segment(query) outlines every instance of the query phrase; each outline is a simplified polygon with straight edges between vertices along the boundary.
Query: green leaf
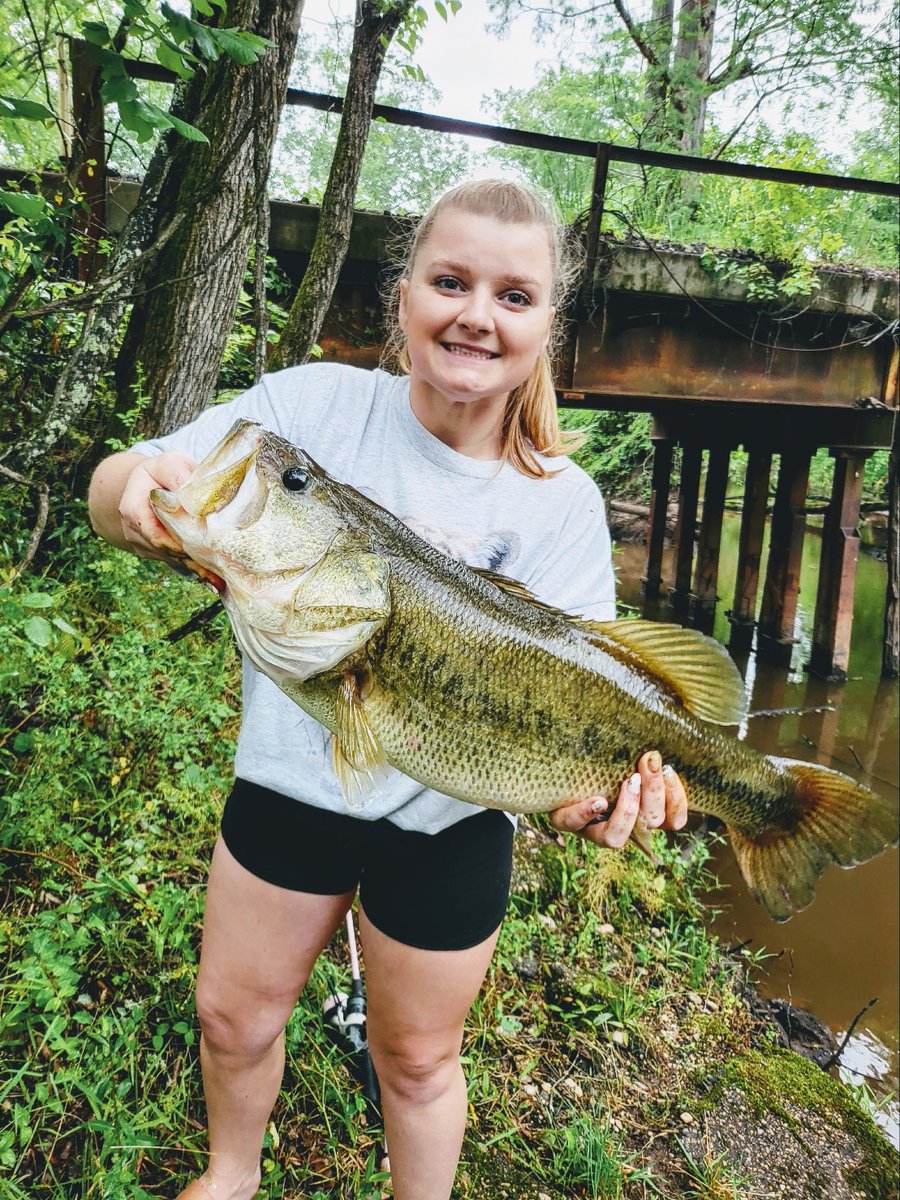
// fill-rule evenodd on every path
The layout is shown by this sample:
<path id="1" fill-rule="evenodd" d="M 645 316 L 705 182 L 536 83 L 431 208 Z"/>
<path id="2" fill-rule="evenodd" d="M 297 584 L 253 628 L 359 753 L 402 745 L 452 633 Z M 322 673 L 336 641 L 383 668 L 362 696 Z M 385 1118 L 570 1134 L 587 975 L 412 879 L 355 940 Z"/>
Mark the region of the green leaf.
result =
<path id="1" fill-rule="evenodd" d="M 13 738 L 13 750 L 20 753 L 27 752 L 32 746 L 34 739 L 34 734 L 30 732 L 20 732 Z"/>
<path id="2" fill-rule="evenodd" d="M 82 31 L 86 40 L 95 45 L 100 46 L 106 46 L 110 44 L 111 40 L 111 35 L 108 27 L 105 22 L 85 21 L 82 26 Z"/>
<path id="3" fill-rule="evenodd" d="M 139 141 L 144 142 L 154 136 L 158 129 L 167 127 L 147 118 L 146 105 L 137 99 L 136 101 L 124 102 L 119 102 L 119 114 L 123 125 L 137 136 Z"/>
<path id="4" fill-rule="evenodd" d="M 53 606 L 53 597 L 47 593 L 29 593 L 21 598 L 20 603 L 27 608 L 49 608 Z"/>
<path id="5" fill-rule="evenodd" d="M 196 127 L 184 121 L 169 114 L 167 114 L 171 127 L 188 140 L 208 144 L 208 139 L 204 133 Z"/>
<path id="6" fill-rule="evenodd" d="M 157 45 L 156 52 L 157 59 L 161 65 L 172 71 L 183 79 L 189 79 L 193 76 L 194 71 L 187 58 L 186 53 L 178 50 L 175 44 L 167 40 L 161 42 Z"/>
<path id="7" fill-rule="evenodd" d="M 439 0 L 435 0 L 435 10 L 444 22 L 447 22 L 448 18 L 447 10 L 444 4 Z"/>
<path id="8" fill-rule="evenodd" d="M 139 94 L 136 85 L 127 75 L 121 74 L 107 79 L 101 89 L 101 97 L 105 103 L 118 104 L 136 100 Z"/>
<path id="9" fill-rule="evenodd" d="M 26 636 L 31 642 L 40 647 L 46 647 L 51 644 L 53 633 L 51 624 L 44 617 L 34 616 L 24 623 L 23 629 Z"/>
<path id="10" fill-rule="evenodd" d="M 75 637 L 81 636 L 78 630 L 74 628 L 71 624 L 62 617 L 57 616 L 52 619 L 52 625 L 65 633 Z"/>
<path id="11" fill-rule="evenodd" d="M 44 105 L 37 102 L 4 95 L 0 95 L 0 116 L 4 119 L 13 119 L 17 118 L 31 120 L 41 120 L 54 119 L 54 113 Z"/>
<path id="12" fill-rule="evenodd" d="M 210 30 L 196 22 L 191 21 L 190 23 L 193 40 L 198 52 L 209 61 L 215 61 L 219 55 L 219 50 Z"/>
<path id="13" fill-rule="evenodd" d="M 210 31 L 219 49 L 241 65 L 250 65 L 257 61 L 267 49 L 274 45 L 271 41 L 252 34 L 231 28 Z"/>
<path id="14" fill-rule="evenodd" d="M 0 206 L 16 215 L 31 220 L 37 220 L 50 217 L 52 210 L 43 197 L 21 192 L 5 191 L 0 191 Z"/>

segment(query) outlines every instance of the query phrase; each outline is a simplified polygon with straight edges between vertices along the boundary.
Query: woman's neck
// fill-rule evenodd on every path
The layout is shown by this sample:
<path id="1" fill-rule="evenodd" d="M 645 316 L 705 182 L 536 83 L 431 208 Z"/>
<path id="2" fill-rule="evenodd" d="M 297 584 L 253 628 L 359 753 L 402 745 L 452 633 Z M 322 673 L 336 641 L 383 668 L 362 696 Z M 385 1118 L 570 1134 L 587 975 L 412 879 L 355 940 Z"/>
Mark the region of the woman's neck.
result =
<path id="1" fill-rule="evenodd" d="M 413 380 L 410 389 L 410 406 L 415 417 L 431 434 L 456 452 L 474 459 L 490 461 L 500 460 L 502 454 L 502 427 L 506 406 L 506 396 L 489 397 L 477 400 L 455 402 L 416 387 Z"/>

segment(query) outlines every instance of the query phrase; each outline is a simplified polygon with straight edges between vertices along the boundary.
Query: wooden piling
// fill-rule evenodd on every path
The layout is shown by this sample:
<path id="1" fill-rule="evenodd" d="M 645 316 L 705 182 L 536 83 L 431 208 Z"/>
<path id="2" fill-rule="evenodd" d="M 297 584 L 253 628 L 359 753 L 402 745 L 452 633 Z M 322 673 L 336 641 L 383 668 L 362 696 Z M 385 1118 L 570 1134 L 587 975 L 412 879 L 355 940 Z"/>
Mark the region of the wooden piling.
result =
<path id="1" fill-rule="evenodd" d="M 853 614 L 854 585 L 859 548 L 859 534 L 858 527 L 865 461 L 869 453 L 856 450 L 832 450 L 835 457 L 832 493 L 823 528 L 820 568 L 813 629 L 813 641 L 808 670 L 820 678 L 832 680 L 845 680 L 848 665 Z"/>
<path id="2" fill-rule="evenodd" d="M 898 448 L 898 420 L 895 415 L 889 463 L 888 490 L 888 519 L 887 572 L 883 634 L 882 675 L 886 678 L 895 678 L 900 672 L 900 476 L 900 452 Z M 894 351 L 896 363 L 897 350 L 896 346 Z"/>
<path id="3" fill-rule="evenodd" d="M 684 444 L 682 450 L 677 519 L 675 534 L 675 574 L 674 583 L 669 593 L 669 605 L 677 612 L 687 612 L 690 604 L 691 575 L 696 527 L 702 454 L 701 447 L 695 443 Z"/>
<path id="4" fill-rule="evenodd" d="M 702 517 L 698 541 L 698 550 L 692 590 L 692 617 L 694 624 L 703 629 L 711 630 L 715 614 L 722 527 L 731 449 L 729 445 L 718 444 L 711 447 L 708 458 Z"/>
<path id="5" fill-rule="evenodd" d="M 734 651 L 743 652 L 750 650 L 755 624 L 756 601 L 759 581 L 772 459 L 772 452 L 750 446 L 746 472 L 735 589 L 733 605 L 729 618 L 731 625 L 729 645 Z"/>
<path id="6" fill-rule="evenodd" d="M 673 452 L 673 441 L 667 437 L 652 437 L 653 455 L 650 504 L 647 529 L 645 571 L 642 577 L 642 595 L 649 599 L 657 599 L 660 594 L 662 579 L 662 560 L 664 547 Z"/>
<path id="7" fill-rule="evenodd" d="M 789 664 L 794 643 L 794 627 L 797 607 L 805 521 L 804 507 L 808 485 L 811 451 L 804 448 L 785 450 L 781 453 L 778 479 L 771 524 L 769 554 L 758 628 L 757 651 L 761 658 L 782 665 Z"/>

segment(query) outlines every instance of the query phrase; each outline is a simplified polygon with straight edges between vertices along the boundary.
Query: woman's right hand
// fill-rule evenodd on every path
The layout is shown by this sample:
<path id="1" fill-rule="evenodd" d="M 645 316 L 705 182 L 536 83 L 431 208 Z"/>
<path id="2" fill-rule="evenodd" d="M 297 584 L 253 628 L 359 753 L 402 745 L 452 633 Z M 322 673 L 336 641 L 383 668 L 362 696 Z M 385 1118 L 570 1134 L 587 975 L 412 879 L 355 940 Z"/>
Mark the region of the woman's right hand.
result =
<path id="1" fill-rule="evenodd" d="M 179 541 L 159 520 L 150 501 L 150 492 L 159 487 L 172 491 L 177 490 L 191 475 L 196 465 L 189 456 L 179 451 L 168 451 L 158 456 L 146 458 L 135 466 L 126 480 L 118 506 L 125 546 L 140 557 L 160 560 L 186 568 L 210 583 L 220 592 L 224 585 L 220 577 L 188 557 Z"/>

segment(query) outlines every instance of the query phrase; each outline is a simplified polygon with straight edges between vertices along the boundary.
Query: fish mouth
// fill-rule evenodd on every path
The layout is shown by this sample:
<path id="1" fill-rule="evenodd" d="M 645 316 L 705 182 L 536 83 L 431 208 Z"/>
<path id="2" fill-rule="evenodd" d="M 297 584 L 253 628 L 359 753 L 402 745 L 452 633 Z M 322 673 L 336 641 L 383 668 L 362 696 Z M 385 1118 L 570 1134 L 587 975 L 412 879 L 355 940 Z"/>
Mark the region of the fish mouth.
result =
<path id="1" fill-rule="evenodd" d="M 441 346 L 445 351 L 454 356 L 473 360 L 490 361 L 500 357 L 499 353 L 460 343 L 448 342 L 440 342 Z"/>

